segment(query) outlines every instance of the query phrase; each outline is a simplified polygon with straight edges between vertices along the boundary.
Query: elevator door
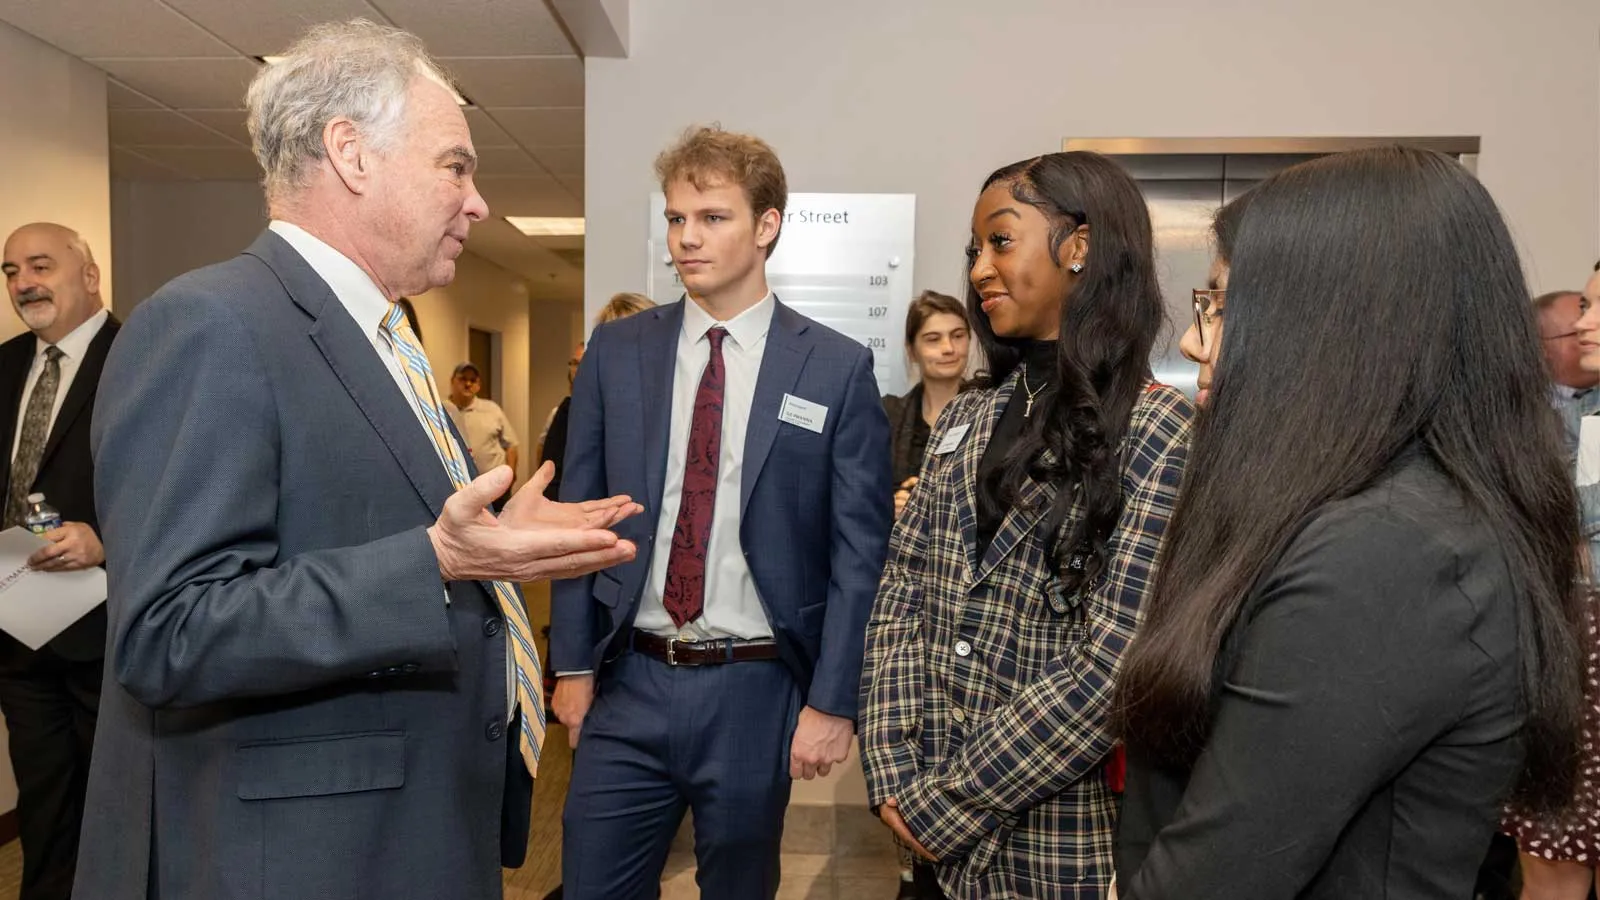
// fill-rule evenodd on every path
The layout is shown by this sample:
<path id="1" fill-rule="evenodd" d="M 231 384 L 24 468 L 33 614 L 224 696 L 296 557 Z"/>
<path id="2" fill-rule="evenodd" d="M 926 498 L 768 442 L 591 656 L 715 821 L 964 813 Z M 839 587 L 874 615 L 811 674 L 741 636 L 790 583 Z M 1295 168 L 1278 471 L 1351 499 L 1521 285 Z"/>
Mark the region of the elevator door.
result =
<path id="1" fill-rule="evenodd" d="M 1475 173 L 1479 141 L 1469 137 L 1428 138 L 1134 139 L 1070 139 L 1063 142 L 1063 150 L 1094 150 L 1112 157 L 1129 171 L 1139 183 L 1149 206 L 1154 234 L 1157 270 L 1168 319 L 1152 352 L 1151 365 L 1156 379 L 1195 395 L 1197 366 L 1179 353 L 1179 338 L 1194 318 L 1191 289 L 1206 286 L 1213 251 L 1209 229 L 1217 209 L 1282 168 L 1331 153 L 1371 146 L 1402 144 L 1435 150 L 1454 156 Z"/>

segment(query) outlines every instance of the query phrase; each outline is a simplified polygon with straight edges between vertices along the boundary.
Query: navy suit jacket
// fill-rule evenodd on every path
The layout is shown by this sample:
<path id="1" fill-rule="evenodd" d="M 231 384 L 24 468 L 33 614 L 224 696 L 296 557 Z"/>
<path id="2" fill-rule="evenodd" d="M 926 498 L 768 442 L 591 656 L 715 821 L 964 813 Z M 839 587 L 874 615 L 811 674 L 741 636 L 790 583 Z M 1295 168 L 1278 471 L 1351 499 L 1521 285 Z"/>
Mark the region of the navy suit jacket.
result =
<path id="1" fill-rule="evenodd" d="M 430 439 L 361 329 L 314 270 L 283 239 L 269 232 L 238 258 L 179 277 L 134 310 L 109 356 L 95 407 L 92 433 L 98 505 L 108 561 L 110 637 L 75 892 L 83 900 L 358 897 L 500 898 L 502 852 L 526 841 L 527 783 L 510 789 L 506 729 L 505 640 L 496 604 L 479 582 L 442 582 L 427 530 L 454 489 Z"/>
<path id="2" fill-rule="evenodd" d="M 741 543 L 761 601 L 782 655 L 812 708 L 853 720 L 857 709 L 865 629 L 884 562 L 892 515 L 889 435 L 869 352 L 860 344 L 776 302 L 759 372 L 743 454 Z M 635 560 L 592 575 L 555 584 L 553 592 L 551 664 L 556 672 L 594 670 L 622 651 L 649 575 L 665 481 L 676 358 L 685 300 L 602 326 L 593 333 L 574 386 L 561 499 L 571 501 L 626 493 L 643 504 L 646 512 L 621 524 L 616 531 L 640 547 Z M 821 434 L 778 419 L 785 393 L 828 408 Z"/>

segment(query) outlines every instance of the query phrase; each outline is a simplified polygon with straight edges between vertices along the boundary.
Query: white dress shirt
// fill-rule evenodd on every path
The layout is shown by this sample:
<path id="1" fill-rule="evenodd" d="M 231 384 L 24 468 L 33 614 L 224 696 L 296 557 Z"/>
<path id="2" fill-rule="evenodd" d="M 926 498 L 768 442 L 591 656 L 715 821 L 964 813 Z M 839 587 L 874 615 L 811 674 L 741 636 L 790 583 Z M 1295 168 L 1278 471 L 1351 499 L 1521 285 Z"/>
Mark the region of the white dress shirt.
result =
<path id="1" fill-rule="evenodd" d="M 392 305 L 368 274 L 342 253 L 298 226 L 274 219 L 268 227 L 292 246 L 332 290 L 336 298 L 356 322 L 369 341 L 415 415 L 427 441 L 445 466 L 443 454 L 434 442 L 422 405 L 382 325 Z M 515 660 L 509 644 L 512 632 L 507 628 L 507 684 L 508 720 L 514 717 L 517 700 L 514 678 Z M 444 600 L 448 606 L 449 597 L 446 591 Z"/>
<path id="2" fill-rule="evenodd" d="M 53 405 L 49 415 L 45 432 L 47 440 L 53 428 L 69 389 L 91 344 L 109 318 L 109 310 L 102 309 L 54 345 L 64 354 L 58 359 L 59 379 Z M 14 462 L 19 447 L 23 421 L 31 395 L 43 371 L 46 359 L 45 352 L 51 344 L 36 336 L 36 351 L 26 379 L 15 427 L 11 457 Z"/>
<path id="3" fill-rule="evenodd" d="M 759 303 L 727 322 L 718 322 L 693 300 L 685 297 L 683 325 L 678 341 L 673 388 L 666 474 L 649 580 L 644 587 L 635 627 L 653 633 L 693 641 L 724 638 L 751 639 L 771 638 L 772 631 L 740 544 L 741 486 L 746 438 L 756 385 L 776 303 L 770 292 Z M 718 324 L 729 332 L 722 345 L 725 373 L 720 458 L 713 516 L 707 551 L 703 615 L 681 628 L 675 627 L 662 601 L 681 496 L 696 393 L 711 352 L 706 332 Z M 761 413 L 777 416 L 776 409 Z"/>

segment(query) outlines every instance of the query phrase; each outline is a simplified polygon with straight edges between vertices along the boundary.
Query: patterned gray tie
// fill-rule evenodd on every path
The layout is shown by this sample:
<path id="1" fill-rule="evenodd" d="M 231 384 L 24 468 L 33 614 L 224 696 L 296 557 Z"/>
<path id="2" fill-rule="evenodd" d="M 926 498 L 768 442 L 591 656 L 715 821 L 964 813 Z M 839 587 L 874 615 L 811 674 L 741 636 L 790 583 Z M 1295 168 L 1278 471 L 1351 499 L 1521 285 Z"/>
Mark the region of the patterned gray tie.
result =
<path id="1" fill-rule="evenodd" d="M 8 528 L 22 524 L 27 514 L 27 498 L 37 475 L 43 450 L 48 438 L 50 420 L 60 379 L 59 361 L 64 354 L 58 347 L 52 345 L 46 347 L 44 367 L 28 400 L 23 418 L 16 452 L 12 464 L 2 527 Z"/>

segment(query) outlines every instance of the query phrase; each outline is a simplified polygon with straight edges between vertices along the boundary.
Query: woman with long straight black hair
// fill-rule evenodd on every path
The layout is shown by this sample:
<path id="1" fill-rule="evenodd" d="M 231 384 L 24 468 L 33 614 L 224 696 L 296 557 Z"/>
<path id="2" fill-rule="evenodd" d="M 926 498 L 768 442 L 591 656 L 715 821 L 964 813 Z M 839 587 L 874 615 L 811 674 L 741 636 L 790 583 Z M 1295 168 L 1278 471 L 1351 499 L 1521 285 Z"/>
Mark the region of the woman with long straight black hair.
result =
<path id="1" fill-rule="evenodd" d="M 1211 356 L 1216 368 L 1148 615 L 1117 689 L 1131 770 L 1117 853 L 1121 900 L 1466 899 L 1508 793 L 1539 809 L 1571 796 L 1579 714 L 1577 506 L 1515 246 L 1487 190 L 1452 159 L 1425 151 L 1393 148 L 1330 156 L 1283 171 L 1250 191 L 1230 249 L 1226 334 Z"/>
<path id="2" fill-rule="evenodd" d="M 1063 898 L 1101 900 L 1109 882 L 1116 797 L 1104 771 L 1114 743 L 1109 720 L 1111 687 L 1124 648 L 1135 630 L 1163 531 L 1182 477 L 1192 405 L 1179 391 L 1153 383 L 1147 359 L 1164 320 L 1146 204 L 1129 175 L 1102 155 L 1060 152 L 1006 166 L 986 180 L 972 217 L 968 302 L 973 328 L 990 364 L 990 381 L 950 402 L 931 437 L 925 467 L 893 532 L 888 561 L 868 629 L 860 735 L 871 802 L 905 845 L 937 862 L 939 885 L 951 898 Z"/>

